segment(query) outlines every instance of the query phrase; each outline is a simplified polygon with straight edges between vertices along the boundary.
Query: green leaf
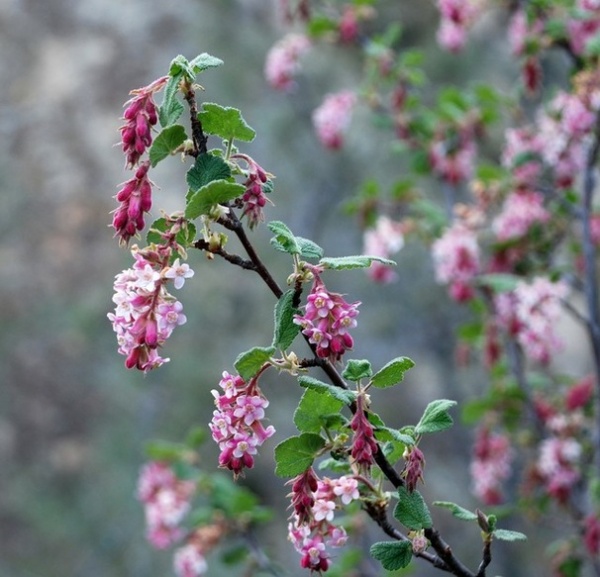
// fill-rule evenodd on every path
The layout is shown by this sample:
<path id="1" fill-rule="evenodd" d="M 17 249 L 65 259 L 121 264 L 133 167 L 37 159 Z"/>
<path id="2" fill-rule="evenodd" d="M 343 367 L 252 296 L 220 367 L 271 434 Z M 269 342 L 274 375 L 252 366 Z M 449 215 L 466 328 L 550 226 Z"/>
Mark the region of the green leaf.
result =
<path id="1" fill-rule="evenodd" d="M 186 207 L 185 214 L 186 218 L 190 219 L 194 219 L 203 214 L 207 214 L 214 205 L 227 202 L 243 195 L 245 189 L 243 185 L 222 180 L 215 180 L 202 187 L 190 196 Z"/>
<path id="2" fill-rule="evenodd" d="M 420 420 L 415 428 L 415 432 L 418 434 L 439 432 L 448 428 L 454 423 L 447 410 L 456 404 L 456 401 L 443 399 L 431 402 L 426 408 Z"/>
<path id="3" fill-rule="evenodd" d="M 179 461 L 184 455 L 188 451 L 187 447 L 181 444 L 164 441 L 152 441 L 146 445 L 145 452 L 148 458 L 152 460 L 172 462 Z"/>
<path id="4" fill-rule="evenodd" d="M 237 358 L 234 364 L 237 371 L 242 378 L 247 381 L 256 375 L 256 374 L 265 363 L 268 362 L 275 351 L 274 347 L 255 347 L 240 354 Z"/>
<path id="5" fill-rule="evenodd" d="M 491 274 L 480 275 L 477 279 L 477 284 L 489 288 L 496 293 L 501 293 L 510 292 L 516 289 L 518 285 L 522 280 L 521 278 L 515 275 L 500 273 L 489 273 Z"/>
<path id="6" fill-rule="evenodd" d="M 415 439 L 410 435 L 402 432 L 396 429 L 391 428 L 384 426 L 378 426 L 375 432 L 376 439 L 387 440 L 392 440 L 400 443 L 406 446 L 411 446 L 415 444 Z"/>
<path id="7" fill-rule="evenodd" d="M 190 67 L 187 59 L 182 55 L 178 55 L 172 60 L 170 64 L 169 75 L 172 77 L 180 77 L 184 75 L 189 76 L 193 74 Z"/>
<path id="8" fill-rule="evenodd" d="M 167 220 L 164 218 L 159 218 L 152 223 L 146 236 L 147 244 L 155 243 L 156 244 L 161 244 L 164 240 L 162 235 L 167 229 Z M 177 242 L 185 248 L 189 247 L 195 239 L 196 233 L 196 226 L 192 223 L 187 223 L 187 226 L 179 231 L 176 236 Z M 173 260 L 179 256 L 175 252 L 172 256 Z"/>
<path id="9" fill-rule="evenodd" d="M 389 362 L 372 377 L 371 383 L 374 387 L 381 388 L 386 388 L 395 385 L 403 380 L 405 372 L 414 367 L 414 363 L 409 357 L 398 357 Z"/>
<path id="10" fill-rule="evenodd" d="M 502 529 L 495 529 L 492 534 L 495 539 L 506 541 L 523 541 L 527 540 L 527 536 L 520 532 Z"/>
<path id="11" fill-rule="evenodd" d="M 399 501 L 396 505 L 393 516 L 410 530 L 419 530 L 429 528 L 433 525 L 430 513 L 421 494 L 417 491 L 409 492 L 406 487 L 402 486 L 398 488 Z"/>
<path id="12" fill-rule="evenodd" d="M 477 520 L 477 515 L 474 513 L 452 502 L 444 501 L 435 501 L 432 505 L 448 509 L 452 514 L 452 515 L 461 520 L 468 521 L 472 521 Z"/>
<path id="13" fill-rule="evenodd" d="M 203 110 L 198 113 L 198 118 L 202 124 L 203 131 L 208 134 L 216 135 L 228 141 L 235 139 L 250 143 L 254 138 L 256 133 L 246 122 L 238 109 L 230 107 L 223 107 L 214 103 L 203 103 Z"/>
<path id="14" fill-rule="evenodd" d="M 322 259 L 324 252 L 322 248 L 311 240 L 302 237 L 296 236 L 295 238 L 297 243 L 300 250 L 300 254 L 303 258 L 312 259 Z"/>
<path id="15" fill-rule="evenodd" d="M 393 261 L 382 257 L 363 255 L 356 255 L 358 256 L 330 257 L 322 258 L 319 263 L 319 266 L 326 268 L 337 270 L 361 268 L 367 268 L 375 261 L 392 266 L 397 264 Z"/>
<path id="16" fill-rule="evenodd" d="M 163 100 L 161 105 L 159 108 L 159 122 L 163 128 L 167 127 L 175 123 L 180 117 L 183 112 L 184 108 L 183 104 L 177 99 L 177 96 L 182 75 L 180 74 L 175 76 L 171 76 L 168 81 L 163 94 Z"/>
<path id="17" fill-rule="evenodd" d="M 271 243 L 277 249 L 290 254 L 300 254 L 301 250 L 300 246 L 296 238 L 288 227 L 282 221 L 270 221 L 267 226 L 271 232 L 275 234 L 275 237 L 271 239 Z"/>
<path id="18" fill-rule="evenodd" d="M 221 180 L 226 180 L 231 177 L 231 170 L 228 164 L 221 158 L 212 154 L 207 153 L 198 155 L 193 166 L 187 171 L 186 180 L 191 191 L 195 192 L 212 181 Z"/>
<path id="19" fill-rule="evenodd" d="M 298 379 L 299 384 L 303 387 L 314 390 L 318 392 L 326 394 L 338 400 L 344 404 L 347 405 L 351 404 L 355 399 L 355 394 L 351 391 L 340 388 L 323 382 L 308 376 L 300 376 Z"/>
<path id="20" fill-rule="evenodd" d="M 285 351 L 292 343 L 299 331 L 301 327 L 294 323 L 294 315 L 299 311 L 293 305 L 295 290 L 290 289 L 281 296 L 276 305 L 274 314 L 275 320 L 275 324 L 273 346 Z"/>
<path id="21" fill-rule="evenodd" d="M 301 435 L 289 438 L 282 442 L 275 449 L 275 461 L 276 463 L 275 474 L 281 477 L 294 477 L 302 473 L 308 469 L 325 445 L 325 440 L 319 435 L 311 433 L 302 433 Z"/>
<path id="22" fill-rule="evenodd" d="M 373 544 L 370 549 L 370 553 L 373 558 L 381 562 L 383 568 L 389 571 L 396 571 L 409 565 L 412 558 L 412 543 L 409 541 L 393 541 L 389 542 L 378 542 Z"/>
<path id="23" fill-rule="evenodd" d="M 294 414 L 294 423 L 300 432 L 319 433 L 326 422 L 328 416 L 335 414 L 339 414 L 344 405 L 343 402 L 327 394 L 311 389 L 306 389 Z"/>
<path id="24" fill-rule="evenodd" d="M 343 371 L 342 375 L 343 378 L 354 382 L 357 382 L 364 378 L 369 378 L 372 374 L 372 368 L 370 362 L 364 359 L 360 360 L 351 359 L 347 361 L 344 371 Z"/>
<path id="25" fill-rule="evenodd" d="M 208 69 L 221 66 L 224 62 L 220 59 L 213 56 L 207 53 L 201 53 L 200 55 L 196 56 L 193 60 L 189 62 L 189 66 L 193 71 L 196 75 Z"/>
<path id="26" fill-rule="evenodd" d="M 149 156 L 152 168 L 154 167 L 162 160 L 175 152 L 177 148 L 181 146 L 187 137 L 184 127 L 180 125 L 173 125 L 164 128 L 154 140 L 149 152 Z"/>

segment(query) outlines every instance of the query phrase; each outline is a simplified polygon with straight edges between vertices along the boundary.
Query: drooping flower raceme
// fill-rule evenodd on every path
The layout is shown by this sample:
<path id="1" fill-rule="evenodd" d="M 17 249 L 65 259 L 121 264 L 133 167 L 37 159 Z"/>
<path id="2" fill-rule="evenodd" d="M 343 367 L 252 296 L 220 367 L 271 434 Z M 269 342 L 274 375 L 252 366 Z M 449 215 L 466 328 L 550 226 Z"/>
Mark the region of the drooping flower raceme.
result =
<path id="1" fill-rule="evenodd" d="M 171 267 L 168 262 L 168 257 L 163 257 L 155 250 L 139 250 L 135 245 L 132 250 L 135 261 L 133 267 L 118 274 L 115 279 L 113 301 L 116 306 L 114 313 L 109 313 L 108 317 L 117 336 L 119 346 L 118 351 L 126 357 L 125 364 L 127 368 L 137 368 L 146 372 L 161 365 L 169 360 L 161 357 L 158 350 L 171 335 L 175 327 L 184 324 L 186 320 L 181 303 L 167 291 L 166 285 L 171 279 L 175 280 L 175 287 L 180 288 L 186 279 L 192 276 L 193 272 L 188 265 L 181 265 L 178 258 Z"/>
<path id="2" fill-rule="evenodd" d="M 265 428 L 262 422 L 265 417 L 265 408 L 270 404 L 260 391 L 255 379 L 247 383 L 239 376 L 234 376 L 225 371 L 219 384 L 223 392 L 212 390 L 216 407 L 210 425 L 213 440 L 218 444 L 221 452 L 219 456 L 219 466 L 230 469 L 236 477 L 246 468 L 252 468 L 254 464 L 254 456 L 257 452 L 257 448 L 275 433 L 274 427 L 270 425 Z"/>
<path id="3" fill-rule="evenodd" d="M 326 358 L 333 362 L 339 361 L 346 350 L 351 349 L 353 345 L 353 340 L 348 331 L 356 326 L 356 319 L 360 302 L 350 303 L 346 302 L 340 294 L 329 292 L 319 277 L 315 274 L 315 280 L 306 304 L 304 315 L 294 315 L 294 322 L 302 327 L 302 332 L 316 348 L 317 355 L 321 358 Z"/>
<path id="4" fill-rule="evenodd" d="M 299 62 L 301 56 L 307 52 L 311 45 L 309 40 L 306 36 L 295 33 L 290 33 L 277 42 L 269 51 L 266 58 L 264 70 L 265 76 L 267 81 L 273 88 L 284 91 L 290 91 L 294 86 L 294 79 L 300 67 Z"/>
<path id="5" fill-rule="evenodd" d="M 473 295 L 472 281 L 480 271 L 480 255 L 479 247 L 475 233 L 461 223 L 456 223 L 443 234 L 432 246 L 432 252 L 437 282 L 450 285 L 450 295 L 459 302 L 469 300 Z"/>
<path id="6" fill-rule="evenodd" d="M 147 537 L 149 541 L 155 548 L 163 549 L 178 541 L 184 535 L 180 524 L 190 508 L 190 502 L 195 490 L 194 482 L 178 479 L 168 464 L 156 461 L 151 461 L 142 468 L 139 476 L 137 492 L 138 499 L 144 503 L 147 529 Z"/>
<path id="7" fill-rule="evenodd" d="M 350 124 L 353 109 L 356 102 L 356 96 L 352 91 L 345 90 L 339 92 L 326 95 L 321 105 L 313 111 L 312 118 L 313 124 L 320 142 L 328 149 L 336 150 L 342 147 L 344 134 L 347 130 Z"/>

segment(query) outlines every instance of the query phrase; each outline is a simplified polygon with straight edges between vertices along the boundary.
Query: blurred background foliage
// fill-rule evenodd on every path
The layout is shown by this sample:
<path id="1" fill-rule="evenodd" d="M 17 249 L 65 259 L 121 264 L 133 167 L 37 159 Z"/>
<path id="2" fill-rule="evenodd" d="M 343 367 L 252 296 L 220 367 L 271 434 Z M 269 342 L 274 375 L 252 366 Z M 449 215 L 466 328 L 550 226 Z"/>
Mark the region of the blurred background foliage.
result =
<path id="1" fill-rule="evenodd" d="M 275 3 L 268 0 L 0 0 L 0 266 L 2 270 L 0 288 L 0 573 L 1 577 L 144 576 L 170 574 L 170 555 L 153 552 L 144 540 L 143 511 L 134 498 L 136 478 L 148 438 L 181 439 L 191 427 L 208 423 L 213 407 L 210 391 L 241 350 L 270 342 L 273 300 L 253 275 L 195 253 L 189 257 L 196 274 L 180 293 L 189 322 L 175 332 L 165 352 L 172 362 L 148 376 L 125 370 L 106 314 L 111 308 L 113 276 L 130 265 L 130 255 L 118 247 L 108 226 L 117 184 L 127 177 L 117 143 L 122 105 L 130 91 L 166 73 L 170 60 L 180 53 L 190 58 L 204 51 L 224 59 L 225 67 L 203 74 L 204 99 L 240 109 L 259 137 L 244 149 L 278 178 L 269 217 L 285 221 L 295 233 L 316 240 L 331 257 L 361 252 L 362 236 L 352 217 L 344 215 L 343 204 L 370 177 L 389 184 L 402 175 L 402 159 L 392 154 L 366 109 L 359 111 L 343 152 L 323 152 L 312 131 L 310 115 L 325 93 L 354 85 L 360 77 L 360 58 L 331 45 L 307 59 L 297 89 L 289 96 L 271 91 L 263 79 L 264 54 L 282 33 Z M 328 276 L 327 285 L 363 302 L 353 357 L 369 357 L 376 368 L 398 354 L 412 357 L 417 365 L 401 389 L 375 395 L 374 403 L 394 427 L 416 422 L 426 403 L 438 396 L 460 400 L 485 389 L 485 377 L 476 371 L 453 372 L 454 330 L 462 315 L 434 282 L 429 257 L 423 247 L 408 246 L 399 254 L 399 283 L 374 287 L 360 271 Z M 475 78 L 509 85 L 517 75 L 502 39 L 504 18 L 481 22 L 468 49 L 459 58 L 442 53 L 435 43 L 436 13 L 432 2 L 390 2 L 383 17 L 401 22 L 406 46 L 418 45 L 425 51 L 427 71 L 440 82 L 460 85 Z M 259 466 L 242 481 L 279 510 L 276 522 L 260 538 L 265 551 L 275 553 L 289 575 L 302 575 L 293 547 L 285 542 L 285 487 L 269 470 L 273 445 L 292 433 L 291 412 L 301 393 L 291 380 L 267 375 L 262 386 L 270 399 L 269 418 L 280 434 L 263 448 Z M 422 443 L 428 462 L 426 496 L 476 506 L 467 493 L 470 432 L 458 423 L 452 433 Z M 184 168 L 175 159 L 161 164 L 152 177 L 160 189 L 155 195 L 154 208 L 182 209 Z M 498 546 L 496 570 L 512 577 L 545 573 L 519 570 L 522 548 Z M 290 262 L 270 249 L 264 225 L 253 235 L 259 248 L 284 284 Z M 455 548 L 475 564 L 479 551 L 476 531 L 463 535 L 451 520 Z M 202 461 L 213 468 L 217 453 L 208 445 Z M 412 574 L 425 576 L 438 573 L 417 563 Z M 449 515 L 437 515 L 443 531 Z M 209 574 L 231 574 L 217 568 Z"/>

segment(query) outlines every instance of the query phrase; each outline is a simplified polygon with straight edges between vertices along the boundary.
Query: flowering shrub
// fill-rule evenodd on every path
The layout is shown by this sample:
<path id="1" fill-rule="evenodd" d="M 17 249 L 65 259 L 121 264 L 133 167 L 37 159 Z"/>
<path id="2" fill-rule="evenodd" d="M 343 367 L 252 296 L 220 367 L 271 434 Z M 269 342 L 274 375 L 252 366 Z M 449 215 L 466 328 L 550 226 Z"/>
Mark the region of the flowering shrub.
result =
<path id="1" fill-rule="evenodd" d="M 180 212 L 162 217 L 149 226 L 145 248 L 133 244 L 134 265 L 115 277 L 115 312 L 109 314 L 127 367 L 149 372 L 167 361 L 160 356 L 174 327 L 186 321 L 181 304 L 166 290 L 170 282 L 178 290 L 194 273 L 185 261 L 193 249 L 257 274 L 276 299 L 272 343 L 256 345 L 236 357 L 234 374 L 223 371 L 209 428 L 220 451 L 218 466 L 236 480 L 256 466 L 268 440 L 278 435 L 267 419 L 271 404 L 257 383 L 266 371 L 293 375 L 304 391 L 292 418 L 299 434 L 276 441 L 275 474 L 291 485 L 288 537 L 299 556 L 299 565 L 313 573 L 326 573 L 358 530 L 353 518 L 366 515 L 389 539 L 372 544 L 369 552 L 388 571 L 403 569 L 415 558 L 458 577 L 484 577 L 491 564 L 494 540 L 524 540 L 523 533 L 499 528 L 494 506 L 514 502 L 538 516 L 556 511 L 570 519 L 550 559 L 555 576 L 577 577 L 586 563 L 600 577 L 600 500 L 598 489 L 598 384 L 600 380 L 600 309 L 597 283 L 598 209 L 594 203 L 596 168 L 600 147 L 599 3 L 592 0 L 510 3 L 506 38 L 521 72 L 521 98 L 534 95 L 538 100 L 526 105 L 486 84 L 463 90 L 442 86 L 434 100 L 424 97 L 423 55 L 399 46 L 397 32 L 377 20 L 377 1 L 342 4 L 282 1 L 288 24 L 297 26 L 268 52 L 264 71 L 269 85 L 286 92 L 293 88 L 302 55 L 324 41 L 355 49 L 365 57 L 365 83 L 327 94 L 312 115 L 316 142 L 331 150 L 342 149 L 355 106 L 370 107 L 410 166 L 388 199 L 376 185 L 350 203 L 365 225 L 364 255 L 329 258 L 317 243 L 295 234 L 282 221 L 270 220 L 269 195 L 275 193 L 271 174 L 239 147 L 256 137 L 238 110 L 196 100 L 196 76 L 223 63 L 206 53 L 190 61 L 181 56 L 172 61 L 168 75 L 131 94 L 121 132 L 127 168 L 136 171 L 119 192 L 112 225 L 122 245 L 141 235 L 152 204 L 150 170 L 173 154 L 187 159 L 185 201 Z M 365 269 L 375 282 L 392 282 L 396 277 L 389 259 L 415 238 L 430 247 L 436 282 L 446 286 L 453 302 L 469 305 L 474 318 L 460 331 L 463 362 L 480 361 L 489 378 L 489 389 L 468 403 L 463 412 L 477 426 L 470 469 L 472 493 L 488 513 L 441 500 L 432 503 L 474 526 L 472 540 L 482 539 L 483 547 L 477 569 L 460 561 L 438 530 L 428 505 L 418 489 L 426 474 L 422 437 L 449 429 L 453 399 L 431 400 L 416 423 L 385 423 L 375 411 L 368 390 L 393 388 L 415 364 L 408 357 L 396 357 L 376 371 L 367 359 L 349 359 L 360 303 L 328 290 L 325 281 L 338 270 Z M 235 504 L 224 505 L 210 489 L 230 481 L 199 468 L 195 438 L 180 445 L 155 445 L 141 474 L 139 496 L 146 509 L 149 541 L 159 548 L 174 546 L 175 573 L 188 577 L 205 573 L 223 540 L 247 537 L 250 526 L 265 519 L 255 501 L 240 485 L 226 484 Z M 443 49 L 459 54 L 493 2 L 439 0 L 438 42 Z M 567 374 L 556 358 L 564 343 L 560 328 L 567 314 L 580 324 L 590 345 L 592 374 Z M 246 232 L 266 222 L 273 248 L 289 258 L 290 269 L 285 290 L 271 274 Z M 572 64 L 570 78 L 559 87 L 547 87 L 540 63 L 560 50 Z M 226 247 L 231 234 L 237 238 L 246 255 L 232 254 Z M 503 136 L 495 151 L 488 138 L 492 127 Z M 294 346 L 303 339 L 311 353 L 301 358 Z M 253 548 L 255 559 L 265 569 L 265 554 Z M 195 500 L 203 500 L 203 515 L 194 515 Z M 520 118 L 518 125 L 499 125 L 508 118 Z M 189 129 L 179 122 L 188 107 Z M 153 101 L 162 90 L 162 105 Z M 514 463 L 529 463 L 521 472 Z"/>

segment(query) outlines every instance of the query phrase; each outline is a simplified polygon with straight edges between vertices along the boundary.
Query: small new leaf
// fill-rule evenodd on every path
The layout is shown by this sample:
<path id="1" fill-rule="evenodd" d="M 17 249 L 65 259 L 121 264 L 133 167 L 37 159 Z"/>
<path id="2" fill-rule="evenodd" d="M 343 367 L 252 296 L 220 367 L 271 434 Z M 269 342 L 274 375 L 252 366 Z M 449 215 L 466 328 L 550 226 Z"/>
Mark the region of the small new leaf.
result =
<path id="1" fill-rule="evenodd" d="M 527 540 L 527 536 L 520 532 L 502 529 L 495 529 L 492 534 L 495 539 L 507 541 L 523 541 Z"/>
<path id="2" fill-rule="evenodd" d="M 246 381 L 254 377 L 263 365 L 270 360 L 275 351 L 274 347 L 255 347 L 245 352 L 240 354 L 235 361 L 234 365 L 240 376 Z"/>
<path id="3" fill-rule="evenodd" d="M 417 491 L 409 492 L 406 487 L 402 486 L 398 488 L 399 500 L 394 511 L 394 517 L 401 523 L 411 530 L 419 530 L 432 527 L 432 521 L 430 513 L 421 494 Z"/>
<path id="4" fill-rule="evenodd" d="M 167 229 L 167 222 L 165 218 L 159 218 L 153 222 L 148 231 L 146 239 L 148 244 L 154 243 L 159 244 L 163 243 L 164 239 L 162 235 Z M 177 243 L 186 248 L 188 248 L 195 238 L 196 232 L 196 226 L 192 223 L 187 223 L 187 225 L 178 232 L 176 236 Z M 173 256 L 173 260 L 177 257 L 175 253 Z"/>
<path id="5" fill-rule="evenodd" d="M 338 416 L 344 404 L 338 399 L 312 389 L 306 389 L 294 414 L 294 423 L 300 432 L 319 433 L 324 425 L 326 424 L 329 416 L 334 415 Z"/>
<path id="6" fill-rule="evenodd" d="M 516 289 L 521 279 L 515 275 L 499 273 L 492 273 L 479 276 L 476 283 L 490 289 L 495 293 L 501 293 L 510 292 Z"/>
<path id="7" fill-rule="evenodd" d="M 391 266 L 396 266 L 395 262 L 389 259 L 375 256 L 359 255 L 355 256 L 335 257 L 328 257 L 322 258 L 319 262 L 319 266 L 335 270 L 353 269 L 360 268 L 367 268 L 375 261 Z"/>
<path id="8" fill-rule="evenodd" d="M 253 141 L 256 133 L 246 122 L 238 109 L 230 107 L 223 107 L 214 103 L 204 103 L 202 111 L 198 113 L 198 118 L 202 124 L 203 131 L 208 134 L 216 135 L 227 141 L 231 141 L 235 139 L 247 142 Z"/>
<path id="9" fill-rule="evenodd" d="M 182 75 L 180 73 L 179 75 L 170 77 L 164 91 L 162 104 L 159 108 L 159 121 L 162 127 L 165 128 L 175 123 L 180 117 L 183 112 L 184 108 L 183 104 L 177 99 L 177 95 Z"/>
<path id="10" fill-rule="evenodd" d="M 198 74 L 210 68 L 218 67 L 224 64 L 222 60 L 207 53 L 202 53 L 189 62 L 189 67 L 193 70 L 194 74 Z"/>
<path id="11" fill-rule="evenodd" d="M 161 160 L 174 153 L 181 144 L 185 141 L 187 136 L 184 127 L 180 125 L 173 125 L 164 128 L 154 140 L 149 152 L 149 156 L 152 167 L 155 167 Z"/>
<path id="12" fill-rule="evenodd" d="M 314 460 L 325 444 L 325 440 L 319 435 L 311 433 L 302 433 L 301 435 L 289 438 L 278 445 L 275 449 L 275 461 L 276 463 L 275 474 L 281 477 L 294 477 L 306 471 L 312 464 Z"/>
<path id="13" fill-rule="evenodd" d="M 245 189 L 243 185 L 222 180 L 215 180 L 201 188 L 189 196 L 185 212 L 186 218 L 193 220 L 203 214 L 208 214 L 214 205 L 227 202 L 243 195 Z"/>
<path id="14" fill-rule="evenodd" d="M 286 252 L 290 254 L 300 254 L 301 250 L 300 246 L 296 238 L 288 227 L 282 221 L 270 221 L 267 226 L 271 232 L 276 235 L 271 240 L 271 244 L 277 249 L 283 252 Z"/>
<path id="15" fill-rule="evenodd" d="M 372 370 L 370 362 L 366 359 L 360 360 L 351 359 L 347 361 L 344 371 L 343 371 L 342 375 L 343 378 L 354 382 L 357 382 L 364 378 L 369 378 L 372 374 Z"/>
<path id="16" fill-rule="evenodd" d="M 378 542 L 373 544 L 370 549 L 370 553 L 373 558 L 381 562 L 383 568 L 389 571 L 396 571 L 405 567 L 409 564 L 412 558 L 412 545 L 410 541 L 392 541 L 390 542 Z"/>
<path id="17" fill-rule="evenodd" d="M 330 385 L 312 377 L 306 376 L 300 376 L 298 379 L 299 384 L 305 388 L 312 389 L 318 392 L 326 394 L 338 400 L 348 406 L 355 398 L 355 394 L 351 391 L 347 390 L 331 385 Z"/>
<path id="18" fill-rule="evenodd" d="M 193 166 L 187 171 L 186 180 L 191 191 L 195 192 L 204 186 L 215 180 L 227 180 L 231 175 L 231 170 L 228 164 L 221 158 L 212 154 L 207 153 L 198 155 Z"/>
<path id="19" fill-rule="evenodd" d="M 298 311 L 293 305 L 294 289 L 290 289 L 283 294 L 278 301 L 275 307 L 275 324 L 273 346 L 285 351 L 291 344 L 300 330 L 300 326 L 294 323 L 294 316 Z"/>
<path id="20" fill-rule="evenodd" d="M 378 388 L 386 388 L 395 385 L 403 380 L 405 372 L 414 367 L 414 363 L 410 358 L 404 357 L 398 357 L 389 362 L 372 377 L 371 382 L 372 385 Z"/>
<path id="21" fill-rule="evenodd" d="M 461 520 L 468 521 L 476 521 L 478 516 L 474 513 L 452 502 L 442 501 L 435 501 L 432 505 L 448 509 L 452 514 L 452 515 Z"/>
<path id="22" fill-rule="evenodd" d="M 457 404 L 456 401 L 444 399 L 431 402 L 426 408 L 421 418 L 415 428 L 415 432 L 419 434 L 439 432 L 448 428 L 453 425 L 453 421 L 447 410 Z"/>
<path id="23" fill-rule="evenodd" d="M 322 259 L 324 252 L 322 248 L 311 240 L 296 236 L 295 238 L 298 245 L 300 249 L 300 254 L 303 258 L 310 259 Z"/>

